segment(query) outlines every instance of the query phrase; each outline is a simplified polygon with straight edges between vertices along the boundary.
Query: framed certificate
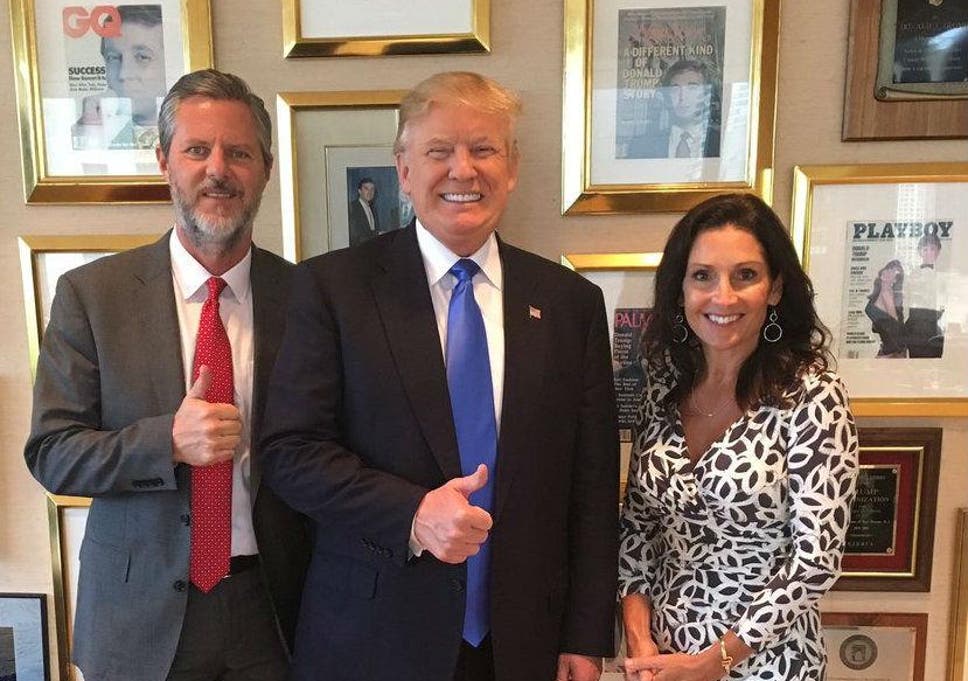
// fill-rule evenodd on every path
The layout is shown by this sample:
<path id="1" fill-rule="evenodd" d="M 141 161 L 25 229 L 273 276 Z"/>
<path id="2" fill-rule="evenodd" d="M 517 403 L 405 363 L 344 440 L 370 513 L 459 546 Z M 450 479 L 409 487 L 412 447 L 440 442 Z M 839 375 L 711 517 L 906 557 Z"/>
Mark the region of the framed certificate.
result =
<path id="1" fill-rule="evenodd" d="M 842 135 L 844 141 L 887 140 L 968 137 L 968 39 L 965 32 L 968 25 L 968 7 L 962 2 L 947 0 L 850 0 L 850 18 Z"/>
<path id="2" fill-rule="evenodd" d="M 853 591 L 930 591 L 936 508 L 941 452 L 942 428 L 860 428 L 860 468 L 855 499 L 852 506 L 841 575 L 833 589 Z"/>
<path id="3" fill-rule="evenodd" d="M 826 681 L 924 681 L 924 673 L 928 615 L 919 613 L 863 613 L 823 612 L 822 616 L 823 634 L 827 650 L 828 664 Z"/>

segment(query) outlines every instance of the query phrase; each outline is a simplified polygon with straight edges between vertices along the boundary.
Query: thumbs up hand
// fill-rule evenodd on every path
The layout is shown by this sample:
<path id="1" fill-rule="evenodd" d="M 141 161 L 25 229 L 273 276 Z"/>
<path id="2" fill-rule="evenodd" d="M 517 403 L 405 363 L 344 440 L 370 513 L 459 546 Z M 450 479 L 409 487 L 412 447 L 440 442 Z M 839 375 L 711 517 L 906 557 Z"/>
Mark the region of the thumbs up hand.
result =
<path id="1" fill-rule="evenodd" d="M 417 509 L 414 525 L 414 536 L 421 546 L 443 562 L 456 564 L 465 561 L 467 557 L 478 553 L 480 546 L 487 538 L 492 525 L 492 519 L 489 513 L 481 508 L 470 504 L 468 496 L 486 486 L 488 475 L 487 467 L 481 463 L 473 474 L 451 480 L 426 494 Z"/>
<path id="2" fill-rule="evenodd" d="M 206 365 L 199 368 L 199 375 L 188 391 L 174 417 L 172 433 L 173 459 L 175 463 L 185 463 L 196 466 L 206 466 L 231 459 L 241 441 L 242 424 L 240 411 L 233 404 L 208 403 L 204 398 L 212 381 L 211 370 Z"/>

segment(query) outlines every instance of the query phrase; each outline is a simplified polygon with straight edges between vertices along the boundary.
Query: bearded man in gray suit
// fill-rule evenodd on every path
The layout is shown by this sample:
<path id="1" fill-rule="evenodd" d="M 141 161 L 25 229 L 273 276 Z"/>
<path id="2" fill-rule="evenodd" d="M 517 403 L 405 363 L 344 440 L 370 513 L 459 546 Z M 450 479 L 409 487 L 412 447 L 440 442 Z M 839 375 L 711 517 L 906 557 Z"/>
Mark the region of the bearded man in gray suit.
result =
<path id="1" fill-rule="evenodd" d="M 272 166 L 270 118 L 262 101 L 236 76 L 209 70 L 185 75 L 171 89 L 160 108 L 158 164 L 170 187 L 175 209 L 175 227 L 155 244 L 108 257 L 67 273 L 59 280 L 38 363 L 31 433 L 24 452 L 30 471 L 50 492 L 93 497 L 81 551 L 72 657 L 89 681 L 275 680 L 284 678 L 308 553 L 303 519 L 262 486 L 260 454 L 256 449 L 264 392 L 282 334 L 291 270 L 289 263 L 252 245 L 252 225 Z"/>

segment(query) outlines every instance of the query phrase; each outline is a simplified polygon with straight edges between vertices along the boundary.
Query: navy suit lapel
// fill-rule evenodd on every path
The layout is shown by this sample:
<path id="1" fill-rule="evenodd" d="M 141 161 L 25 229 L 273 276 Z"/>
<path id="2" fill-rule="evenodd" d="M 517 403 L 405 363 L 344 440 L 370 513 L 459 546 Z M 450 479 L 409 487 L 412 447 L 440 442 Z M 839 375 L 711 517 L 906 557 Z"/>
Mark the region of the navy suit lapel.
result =
<path id="1" fill-rule="evenodd" d="M 395 238 L 389 239 L 383 257 L 378 259 L 378 271 L 372 281 L 373 293 L 393 359 L 419 426 L 440 469 L 447 480 L 461 475 L 460 465 L 440 341 L 425 271 L 416 238 L 415 229 L 412 225 L 394 234 Z"/>
<path id="2" fill-rule="evenodd" d="M 180 334 L 174 296 L 169 245 L 170 231 L 147 251 L 144 267 L 133 274 L 140 286 L 133 287 L 132 294 L 136 299 L 135 307 L 139 312 L 138 338 L 132 338 L 132 351 L 142 353 L 151 360 L 145 364 L 151 367 L 150 379 L 160 408 L 175 411 L 185 395 L 184 372 L 181 350 Z"/>
<path id="3" fill-rule="evenodd" d="M 535 456 L 532 450 L 535 440 L 532 428 L 545 369 L 550 324 L 540 318 L 552 312 L 544 307 L 545 299 L 534 270 L 520 251 L 499 241 L 503 268 L 504 294 L 505 369 L 501 424 L 498 447 L 495 519 L 499 518 L 516 474 L 526 456 Z"/>
<path id="4" fill-rule="evenodd" d="M 271 256 L 253 245 L 252 262 L 250 274 L 253 315 L 254 356 L 250 440 L 253 454 L 250 467 L 250 487 L 251 499 L 254 504 L 261 479 L 261 463 L 255 452 L 259 441 L 261 424 L 258 417 L 263 411 L 265 395 L 274 365 L 274 359 L 285 327 L 288 304 L 285 288 L 271 269 Z"/>

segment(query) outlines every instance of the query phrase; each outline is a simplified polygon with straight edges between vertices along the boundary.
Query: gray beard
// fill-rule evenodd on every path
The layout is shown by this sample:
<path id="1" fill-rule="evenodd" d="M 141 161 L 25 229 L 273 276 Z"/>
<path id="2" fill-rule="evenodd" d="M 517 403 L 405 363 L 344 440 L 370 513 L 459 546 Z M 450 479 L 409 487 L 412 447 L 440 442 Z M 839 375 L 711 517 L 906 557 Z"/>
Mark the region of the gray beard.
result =
<path id="1" fill-rule="evenodd" d="M 177 189 L 171 187 L 172 199 L 185 234 L 198 249 L 217 247 L 223 251 L 230 251 L 238 244 L 243 235 L 250 231 L 260 206 L 261 195 L 235 219 L 224 218 L 213 220 L 196 213 Z"/>

